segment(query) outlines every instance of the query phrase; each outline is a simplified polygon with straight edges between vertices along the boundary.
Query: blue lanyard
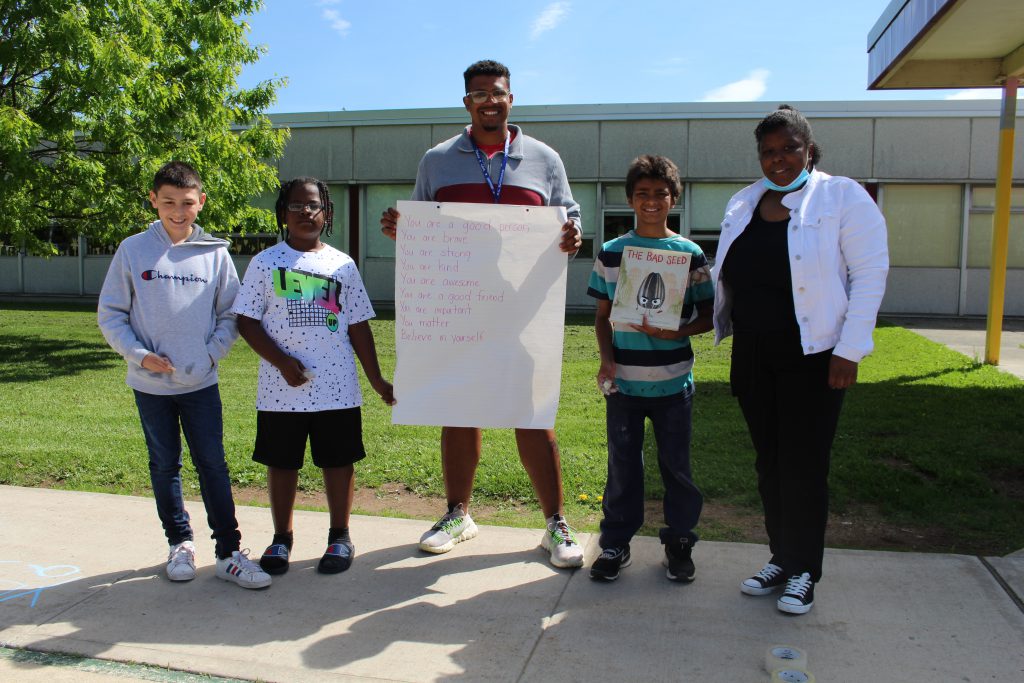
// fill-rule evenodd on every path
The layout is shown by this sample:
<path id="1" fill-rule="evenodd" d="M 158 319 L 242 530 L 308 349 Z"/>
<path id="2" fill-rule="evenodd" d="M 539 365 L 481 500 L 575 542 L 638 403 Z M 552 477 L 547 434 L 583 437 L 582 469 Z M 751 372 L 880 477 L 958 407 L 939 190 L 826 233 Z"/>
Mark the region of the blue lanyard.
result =
<path id="1" fill-rule="evenodd" d="M 507 134 L 504 143 L 504 149 L 502 163 L 496 188 L 491 178 L 485 158 L 474 140 L 470 137 L 474 150 L 477 159 L 485 179 L 496 204 L 499 202 L 503 184 L 503 179 L 506 168 L 509 148 L 510 134 Z"/>

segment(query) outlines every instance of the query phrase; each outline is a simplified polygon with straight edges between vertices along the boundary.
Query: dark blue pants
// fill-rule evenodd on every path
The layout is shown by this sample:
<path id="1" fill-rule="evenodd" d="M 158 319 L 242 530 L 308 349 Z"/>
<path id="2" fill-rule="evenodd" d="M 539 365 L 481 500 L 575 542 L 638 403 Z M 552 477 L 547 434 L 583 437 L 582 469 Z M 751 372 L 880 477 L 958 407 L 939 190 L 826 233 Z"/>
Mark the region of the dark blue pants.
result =
<path id="1" fill-rule="evenodd" d="M 214 385 L 198 391 L 174 395 L 157 395 L 134 391 L 148 450 L 150 475 L 158 513 L 169 543 L 173 545 L 193 538 L 190 518 L 184 506 L 180 473 L 182 462 L 181 434 L 183 430 L 199 480 L 200 488 L 218 557 L 226 557 L 239 548 L 240 538 L 223 446 L 222 406 L 218 386 Z"/>
<path id="2" fill-rule="evenodd" d="M 608 449 L 608 476 L 603 499 L 600 544 L 602 548 L 618 547 L 627 544 L 644 523 L 644 465 L 642 449 L 647 418 L 651 421 L 657 446 L 659 467 L 665 490 L 663 504 L 666 527 L 661 530 L 662 542 L 686 539 L 692 544 L 698 540 L 693 530 L 699 519 L 703 501 L 702 494 L 692 481 L 690 462 L 691 420 L 693 389 L 668 397 L 636 397 L 617 393 L 607 396 L 606 405 Z"/>

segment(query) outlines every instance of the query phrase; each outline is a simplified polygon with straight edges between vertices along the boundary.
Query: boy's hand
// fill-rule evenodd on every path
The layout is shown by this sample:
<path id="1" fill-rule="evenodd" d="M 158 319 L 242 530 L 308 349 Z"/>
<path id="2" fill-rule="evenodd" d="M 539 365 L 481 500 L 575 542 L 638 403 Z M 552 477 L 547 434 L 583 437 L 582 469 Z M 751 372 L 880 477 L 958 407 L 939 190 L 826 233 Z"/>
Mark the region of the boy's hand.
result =
<path id="1" fill-rule="evenodd" d="M 288 385 L 292 387 L 297 387 L 309 381 L 305 373 L 306 369 L 302 362 L 293 357 L 286 356 L 285 359 L 276 365 L 282 376 Z"/>
<path id="2" fill-rule="evenodd" d="M 397 402 L 393 394 L 393 385 L 382 378 L 375 381 L 371 381 L 371 385 L 385 403 L 390 406 L 394 406 Z"/>
<path id="3" fill-rule="evenodd" d="M 380 221 L 382 231 L 385 236 L 394 241 L 396 240 L 397 234 L 397 224 L 400 214 L 396 209 L 390 207 L 383 211 Z"/>
<path id="4" fill-rule="evenodd" d="M 176 371 L 169 358 L 152 353 L 148 353 L 144 358 L 141 364 L 143 368 L 155 373 L 170 374 Z"/>
<path id="5" fill-rule="evenodd" d="M 614 363 L 602 364 L 597 375 L 597 382 L 599 390 L 606 396 L 618 392 L 618 388 L 615 382 L 615 367 Z"/>
<path id="6" fill-rule="evenodd" d="M 635 330 L 646 334 L 654 338 L 669 340 L 678 338 L 677 332 L 663 329 L 650 325 L 646 314 L 642 319 L 642 325 L 631 324 L 630 327 Z"/>
<path id="7" fill-rule="evenodd" d="M 562 234 L 559 246 L 561 251 L 565 253 L 572 254 L 579 250 L 582 245 L 582 236 L 581 231 L 577 228 L 573 219 L 569 219 L 561 228 Z"/>

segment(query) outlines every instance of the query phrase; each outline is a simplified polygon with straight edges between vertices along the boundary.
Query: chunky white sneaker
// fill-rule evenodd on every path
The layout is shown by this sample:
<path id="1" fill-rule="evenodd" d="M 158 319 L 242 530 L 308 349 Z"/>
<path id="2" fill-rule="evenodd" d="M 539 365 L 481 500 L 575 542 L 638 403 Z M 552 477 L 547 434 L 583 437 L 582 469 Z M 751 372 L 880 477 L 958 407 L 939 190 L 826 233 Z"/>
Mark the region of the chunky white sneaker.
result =
<path id="1" fill-rule="evenodd" d="M 172 581 L 188 581 L 195 578 L 195 549 L 192 541 L 187 540 L 170 547 L 166 569 L 167 578 Z"/>
<path id="2" fill-rule="evenodd" d="M 248 558 L 248 549 L 241 551 L 234 551 L 229 558 L 217 559 L 215 573 L 218 578 L 228 581 L 232 581 L 244 588 L 253 589 L 263 588 L 271 585 L 271 576 L 262 570 L 259 565 Z"/>
<path id="3" fill-rule="evenodd" d="M 479 532 L 479 530 L 461 503 L 444 515 L 426 532 L 422 535 L 419 544 L 419 548 L 424 551 L 437 554 L 449 552 L 457 543 L 474 538 Z"/>
<path id="4" fill-rule="evenodd" d="M 782 567 L 769 563 L 754 575 L 744 580 L 741 584 L 741 592 L 750 595 L 760 596 L 769 594 L 785 584 L 787 578 Z"/>
<path id="5" fill-rule="evenodd" d="M 551 564 L 560 568 L 577 568 L 583 566 L 583 549 L 579 544 L 573 531 L 561 515 L 557 513 L 547 520 L 547 528 L 542 539 L 542 547 L 549 551 Z"/>

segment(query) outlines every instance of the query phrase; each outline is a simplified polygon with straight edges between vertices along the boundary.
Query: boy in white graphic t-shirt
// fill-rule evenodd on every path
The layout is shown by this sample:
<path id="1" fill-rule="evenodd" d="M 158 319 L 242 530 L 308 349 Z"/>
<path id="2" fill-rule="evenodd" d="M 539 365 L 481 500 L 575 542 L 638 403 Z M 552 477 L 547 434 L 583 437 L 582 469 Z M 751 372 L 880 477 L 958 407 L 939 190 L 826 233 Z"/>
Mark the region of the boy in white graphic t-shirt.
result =
<path id="1" fill-rule="evenodd" d="M 355 363 L 357 355 L 370 384 L 386 403 L 394 405 L 392 385 L 382 377 L 369 322 L 374 312 L 353 259 L 319 240 L 324 229 L 331 233 L 333 209 L 325 182 L 302 176 L 283 185 L 276 204 L 277 223 L 286 240 L 259 253 L 250 263 L 232 309 L 237 314 L 239 333 L 261 357 L 257 395 L 257 432 L 253 459 L 268 466 L 268 486 L 275 533 L 259 564 L 269 574 L 283 574 L 288 568 L 293 539 L 292 519 L 298 480 L 308 437 L 313 463 L 322 469 L 330 517 L 327 548 L 319 563 L 318 572 L 332 574 L 348 570 L 355 553 L 348 529 L 354 486 L 354 463 L 365 457 L 361 431 L 361 394 Z"/>

